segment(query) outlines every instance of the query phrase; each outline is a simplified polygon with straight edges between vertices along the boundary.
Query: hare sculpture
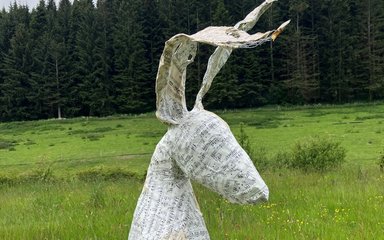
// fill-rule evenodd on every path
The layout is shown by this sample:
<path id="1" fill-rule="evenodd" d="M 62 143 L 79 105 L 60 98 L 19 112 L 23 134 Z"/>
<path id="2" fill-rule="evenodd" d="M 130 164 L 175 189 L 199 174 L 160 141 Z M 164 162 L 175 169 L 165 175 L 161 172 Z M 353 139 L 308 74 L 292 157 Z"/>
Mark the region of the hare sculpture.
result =
<path id="1" fill-rule="evenodd" d="M 259 18 L 271 5 L 276 0 L 266 0 L 233 27 L 209 27 L 193 35 L 178 34 L 167 41 L 161 57 L 156 81 L 157 107 L 156 115 L 159 120 L 168 125 L 168 130 L 157 145 L 149 166 L 145 183 L 136 207 L 128 239 L 133 240 L 168 240 L 172 239 L 205 240 L 210 238 L 191 185 L 191 179 L 218 193 L 233 203 L 250 204 L 268 200 L 269 191 L 268 187 L 260 176 L 248 155 L 237 142 L 228 125 L 219 117 L 211 112 L 204 110 L 202 99 L 210 87 L 213 79 L 228 59 L 233 49 L 254 47 L 268 41 L 274 40 L 288 23 L 282 24 L 277 30 L 250 35 L 245 32 L 253 27 Z M 218 46 L 210 58 L 201 88 L 197 95 L 194 108 L 189 112 L 186 106 L 185 93 L 186 67 L 194 60 L 198 43 L 204 43 Z"/>

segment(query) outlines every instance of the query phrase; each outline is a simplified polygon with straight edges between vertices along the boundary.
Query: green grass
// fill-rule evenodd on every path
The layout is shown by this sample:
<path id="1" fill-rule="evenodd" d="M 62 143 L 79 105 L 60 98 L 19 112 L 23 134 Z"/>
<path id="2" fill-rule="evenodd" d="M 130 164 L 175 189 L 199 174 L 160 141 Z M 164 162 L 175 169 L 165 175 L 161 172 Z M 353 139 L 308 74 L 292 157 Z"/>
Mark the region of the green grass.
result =
<path id="1" fill-rule="evenodd" d="M 0 123 L 0 239 L 126 239 L 136 202 L 141 190 L 143 177 L 155 146 L 167 129 L 151 113 L 135 116 L 100 118 L 86 118 L 24 122 Z M 378 159 L 384 150 L 384 104 L 369 105 L 321 106 L 290 108 L 274 107 L 236 111 L 222 111 L 217 113 L 228 122 L 233 132 L 238 135 L 242 122 L 253 148 L 263 148 L 269 157 L 288 150 L 297 142 L 312 136 L 325 136 L 340 142 L 347 152 L 346 162 L 342 168 L 326 173 L 304 172 L 286 169 L 260 169 L 261 174 L 270 188 L 270 200 L 267 204 L 242 206 L 232 204 L 199 185 L 194 187 L 212 239 L 384 239 L 384 174 L 379 170 Z"/>
<path id="2" fill-rule="evenodd" d="M 166 131 L 166 127 L 160 124 L 156 119 L 153 114 L 148 114 L 130 117 L 96 118 L 84 118 L 65 120 L 47 120 L 31 122 L 24 122 L 6 123 L 0 124 L 0 142 L 3 141 L 7 143 L 16 142 L 9 148 L 0 149 L 0 167 L 8 172 L 16 173 L 27 169 L 38 168 L 48 165 L 55 169 L 59 169 L 58 174 L 66 174 L 78 169 L 91 167 L 103 164 L 110 166 L 114 166 L 126 168 L 139 172 L 145 171 L 154 147 Z"/>
<path id="3" fill-rule="evenodd" d="M 19 185 L 15 187 L 2 187 L 0 199 L 1 203 L 0 214 L 0 239 L 126 239 L 129 226 L 135 206 L 135 201 L 141 188 L 141 184 L 134 181 L 121 181 L 110 183 L 111 182 L 86 183 L 75 181 L 77 182 L 62 182 L 54 184 L 49 183 L 31 184 Z"/>
<path id="4" fill-rule="evenodd" d="M 308 174 L 292 171 L 271 172 L 267 171 L 263 175 L 270 188 L 271 194 L 269 203 L 258 205 L 232 205 L 222 198 L 200 186 L 195 186 L 197 197 L 212 239 L 348 239 L 381 239 L 384 222 L 383 216 L 384 192 L 383 188 L 384 176 L 376 169 L 347 168 L 339 172 L 333 172 L 323 175 L 315 173 Z M 92 182 L 66 181 L 55 183 L 45 183 L 23 184 L 12 186 L 2 186 L 0 198 L 0 239 L 126 239 L 136 202 L 142 187 L 141 182 L 130 180 L 120 180 L 116 181 L 96 181 Z"/>
<path id="5" fill-rule="evenodd" d="M 383 211 L 384 199 L 384 192 L 383 188 L 384 176 L 379 174 L 376 169 L 364 170 L 363 177 L 359 176 L 357 169 L 352 168 L 337 172 L 321 175 L 316 173 L 306 174 L 294 171 L 264 172 L 263 176 L 269 186 L 271 193 L 270 200 L 267 204 L 242 206 L 231 204 L 202 188 L 198 188 L 198 199 L 211 233 L 212 239 L 334 239 L 383 239 L 382 231 L 384 227 Z"/>

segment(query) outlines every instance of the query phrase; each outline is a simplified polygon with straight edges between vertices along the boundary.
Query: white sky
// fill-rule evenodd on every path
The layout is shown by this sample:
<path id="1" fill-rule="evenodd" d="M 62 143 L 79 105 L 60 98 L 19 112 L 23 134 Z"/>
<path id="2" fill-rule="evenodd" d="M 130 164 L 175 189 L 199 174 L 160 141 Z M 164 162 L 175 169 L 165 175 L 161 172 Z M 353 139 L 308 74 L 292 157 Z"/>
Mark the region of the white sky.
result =
<path id="1" fill-rule="evenodd" d="M 38 4 L 40 0 L 0 0 L 0 11 L 4 6 L 7 10 L 9 6 L 9 5 L 14 3 L 15 1 L 19 4 L 24 5 L 28 5 L 30 9 L 35 8 Z M 56 5 L 58 8 L 59 2 L 61 0 L 55 0 L 56 1 Z M 46 0 L 45 0 L 46 2 L 48 1 Z M 96 2 L 96 0 L 93 1 Z M 72 3 L 72 0 L 71 1 Z"/>
<path id="2" fill-rule="evenodd" d="M 23 5 L 27 5 L 31 8 L 36 7 L 39 1 L 40 0 L 16 0 L 17 3 Z M 2 9 L 4 6 L 7 10 L 9 5 L 14 3 L 15 0 L 0 0 L 0 8 Z M 58 2 L 58 0 L 55 1 Z"/>

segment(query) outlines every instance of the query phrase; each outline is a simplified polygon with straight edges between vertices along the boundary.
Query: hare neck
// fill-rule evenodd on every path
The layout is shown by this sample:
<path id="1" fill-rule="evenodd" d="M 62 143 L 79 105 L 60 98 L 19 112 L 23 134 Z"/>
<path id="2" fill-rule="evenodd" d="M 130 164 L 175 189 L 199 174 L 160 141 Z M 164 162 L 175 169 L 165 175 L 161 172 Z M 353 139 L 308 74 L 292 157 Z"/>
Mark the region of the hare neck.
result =
<path id="1" fill-rule="evenodd" d="M 200 239 L 210 239 L 195 197 L 193 191 L 189 178 L 185 175 L 172 158 L 172 145 L 169 141 L 167 133 L 158 144 L 152 157 L 143 189 L 136 208 L 130 232 L 129 239 L 189 239 L 196 236 Z"/>

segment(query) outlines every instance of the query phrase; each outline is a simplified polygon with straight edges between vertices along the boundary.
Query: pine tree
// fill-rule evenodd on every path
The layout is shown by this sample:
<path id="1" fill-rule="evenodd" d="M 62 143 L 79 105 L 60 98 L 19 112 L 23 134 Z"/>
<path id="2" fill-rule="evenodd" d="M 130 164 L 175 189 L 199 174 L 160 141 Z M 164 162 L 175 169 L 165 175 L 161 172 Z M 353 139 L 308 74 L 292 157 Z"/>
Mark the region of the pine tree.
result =
<path id="1" fill-rule="evenodd" d="M 94 81 L 92 100 L 93 109 L 99 109 L 99 115 L 109 115 L 113 113 L 113 96 L 114 86 L 112 82 L 112 75 L 114 74 L 113 57 L 114 54 L 113 49 L 113 40 L 112 36 L 113 22 L 116 21 L 114 1 L 109 1 L 99 0 L 97 3 L 97 9 L 95 9 L 95 22 L 96 20 L 95 30 L 97 34 L 95 42 L 95 54 L 93 75 Z"/>
<path id="2" fill-rule="evenodd" d="M 40 0 L 39 6 L 29 11 L 28 7 L 13 3 L 7 11 L 3 9 L 0 14 L 0 119 L 31 119 L 88 115 L 107 115 L 115 113 L 127 113 L 153 110 L 155 106 L 155 81 L 159 60 L 165 41 L 177 33 L 191 34 L 213 25 L 233 26 L 258 4 L 253 0 L 193 0 L 189 1 L 177 0 L 154 1 L 148 0 L 98 0 L 96 8 L 91 0 L 74 0 L 72 5 L 70 0 L 60 0 L 58 9 L 55 0 Z M 357 100 L 373 101 L 384 98 L 384 2 L 380 0 L 342 0 L 338 1 L 312 0 L 290 0 L 285 3 L 279 2 L 266 12 L 251 32 L 261 32 L 275 28 L 277 24 L 290 18 L 292 21 L 284 34 L 275 42 L 250 50 L 236 50 L 216 78 L 205 100 L 208 108 L 251 107 L 265 104 L 331 102 L 341 103 Z M 187 106 L 192 106 L 203 77 L 209 57 L 215 47 L 200 44 L 194 62 L 188 67 L 186 87 Z"/>
<path id="3" fill-rule="evenodd" d="M 154 91 L 152 84 L 155 80 L 149 70 L 150 69 L 148 59 L 144 58 L 146 54 L 144 40 L 146 36 L 143 30 L 142 22 L 138 14 L 129 10 L 130 7 L 138 5 L 140 1 L 132 0 L 129 2 L 122 1 L 117 12 L 118 20 L 114 30 L 116 75 L 113 78 L 116 90 L 115 102 L 117 111 L 121 113 L 139 112 L 144 110 L 148 110 L 154 108 L 148 103 L 153 102 L 148 99 L 148 95 L 153 95 L 150 92 Z"/>
<path id="4" fill-rule="evenodd" d="M 195 99 L 198 92 L 200 88 L 205 71 L 207 67 L 208 60 L 210 56 L 214 51 L 215 47 L 203 44 L 197 44 L 197 50 L 196 55 L 193 64 L 188 65 L 187 71 L 186 88 L 186 102 L 189 109 L 193 107 L 195 103 Z M 189 30 L 191 34 L 192 34 L 201 30 L 208 26 L 212 25 L 212 14 L 214 5 L 212 1 L 205 2 L 198 0 L 193 1 L 189 1 L 189 7 L 188 11 L 189 15 L 188 19 L 189 25 Z"/>
<path id="5" fill-rule="evenodd" d="M 360 40 L 361 44 L 361 51 L 360 56 L 362 60 L 361 64 L 362 64 L 367 82 L 366 83 L 365 88 L 368 92 L 368 100 L 371 101 L 377 98 L 383 97 L 384 87 L 384 46 L 384 2 L 377 0 L 364 0 L 360 6 L 362 10 L 360 26 L 361 26 L 361 36 Z"/>
<path id="6" fill-rule="evenodd" d="M 55 61 L 56 78 L 57 82 L 56 86 L 56 90 L 59 97 L 57 103 L 57 117 L 60 118 L 63 116 L 68 117 L 72 117 L 73 112 L 71 111 L 70 102 L 70 95 L 68 90 L 70 89 L 71 77 L 70 72 L 71 74 L 71 57 L 72 49 L 70 40 L 71 32 L 71 28 L 70 24 L 71 18 L 71 11 L 72 7 L 69 0 L 61 0 L 59 3 L 59 7 L 57 13 L 57 27 L 58 31 L 56 32 L 58 48 L 54 48 L 60 50 L 56 52 L 56 57 L 57 61 Z"/>
<path id="7" fill-rule="evenodd" d="M 150 65 L 150 74 L 152 79 L 156 79 L 157 68 L 164 44 L 164 43 L 168 38 L 164 36 L 163 32 L 164 28 L 164 23 L 160 17 L 159 12 L 158 1 L 145 0 L 141 2 L 138 8 L 138 12 L 139 16 L 138 20 L 141 22 L 143 32 L 146 37 L 143 41 L 146 51 L 146 57 L 149 61 Z"/>
<path id="8" fill-rule="evenodd" d="M 6 44 L 7 40 L 6 37 L 8 18 L 8 13 L 7 13 L 4 8 L 1 12 L 0 10 L 0 53 L 8 52 L 7 51 L 8 49 Z M 0 86 L 3 82 L 4 73 L 1 71 L 1 66 L 0 68 Z M 0 65 L 3 61 L 4 54 L 0 54 Z M 0 100 L 2 96 L 1 93 L 1 88 L 0 90 Z M 2 111 L 1 108 L 1 104 L 0 107 L 0 112 Z M 1 112 L 0 114 L 0 119 L 1 117 Z"/>
<path id="9" fill-rule="evenodd" d="M 30 21 L 29 12 L 28 8 L 25 6 L 19 6 L 15 3 L 11 5 L 9 10 L 7 13 L 2 9 L 1 28 L 1 43 L 0 70 L 0 119 L 6 119 L 10 120 L 17 119 L 23 119 L 27 118 L 23 114 L 28 111 L 29 106 L 20 106 L 23 102 L 27 102 L 25 88 L 29 84 L 27 76 L 29 75 L 27 70 L 31 68 L 32 62 L 30 58 L 30 50 L 29 33 L 27 27 Z M 22 108 L 17 109 L 18 105 Z"/>
<path id="10" fill-rule="evenodd" d="M 78 108 L 76 115 L 91 116 L 100 114 L 99 109 L 95 106 L 98 106 L 93 101 L 97 101 L 95 93 L 96 93 L 95 89 L 101 87 L 100 83 L 95 80 L 99 80 L 94 77 L 95 58 L 96 60 L 95 51 L 97 36 L 94 6 L 91 0 L 82 0 L 78 1 L 74 1 L 73 5 L 72 20 L 72 39 L 74 46 L 72 58 L 71 84 L 69 88 L 71 101 L 72 101 L 72 107 L 76 112 L 76 105 Z"/>
<path id="11" fill-rule="evenodd" d="M 318 74 L 316 68 L 310 67 L 316 64 L 314 57 L 313 47 L 316 37 L 310 35 L 310 31 L 307 24 L 304 21 L 307 10 L 310 6 L 305 1 L 299 0 L 290 1 L 290 18 L 292 18 L 292 23 L 294 30 L 286 33 L 291 35 L 286 43 L 288 47 L 285 52 L 285 79 L 287 94 L 291 103 L 301 103 L 310 102 L 316 100 L 319 84 L 316 77 Z"/>
<path id="12" fill-rule="evenodd" d="M 0 86 L 1 92 L 1 97 L 0 101 L 2 106 L 0 115 L 1 119 L 12 120 L 33 119 L 37 118 L 36 114 L 32 111 L 34 103 L 33 102 L 33 94 L 31 91 L 30 74 L 33 68 L 33 62 L 31 54 L 31 49 L 30 34 L 25 25 L 20 23 L 16 28 L 15 33 L 10 42 L 10 48 L 8 52 L 4 57 L 2 66 L 1 66 L 3 74 L 3 81 Z"/>
<path id="13" fill-rule="evenodd" d="M 238 82 L 237 70 L 233 55 L 224 66 L 215 78 L 209 93 L 207 95 L 205 100 L 207 108 L 223 108 L 227 107 L 231 108 L 235 107 L 240 97 L 240 90 Z M 233 25 L 235 24 L 230 22 L 229 12 L 227 10 L 223 0 L 218 0 L 215 10 L 212 17 L 213 25 Z"/>
<path id="14" fill-rule="evenodd" d="M 57 99 L 58 97 L 56 88 L 58 79 L 57 80 L 58 52 L 58 46 L 56 38 L 56 34 L 57 25 L 55 21 L 56 9 L 55 3 L 51 0 L 45 6 L 45 2 L 41 0 L 37 8 L 32 13 L 31 28 L 31 32 L 33 44 L 32 53 L 34 63 L 34 67 L 31 73 L 31 81 L 33 92 L 35 93 L 33 102 L 35 103 L 35 108 L 34 112 L 39 115 L 39 118 L 48 118 L 55 117 L 54 108 L 57 103 Z"/>

